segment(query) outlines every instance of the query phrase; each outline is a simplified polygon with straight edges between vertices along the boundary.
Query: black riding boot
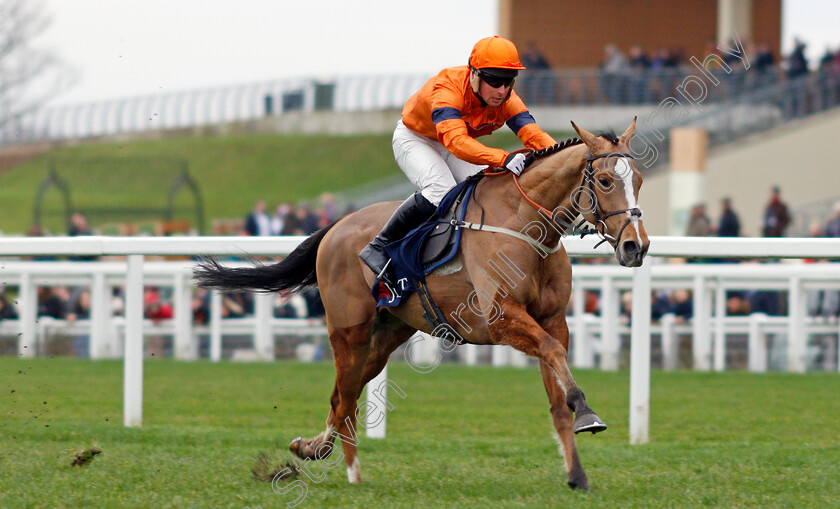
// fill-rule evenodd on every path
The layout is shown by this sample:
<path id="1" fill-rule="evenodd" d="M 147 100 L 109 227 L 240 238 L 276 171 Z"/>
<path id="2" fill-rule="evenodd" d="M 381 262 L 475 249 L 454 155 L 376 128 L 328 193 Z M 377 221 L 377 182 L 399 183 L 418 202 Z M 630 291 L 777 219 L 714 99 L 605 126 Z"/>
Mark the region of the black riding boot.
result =
<path id="1" fill-rule="evenodd" d="M 388 270 L 390 260 L 384 250 L 386 245 L 401 239 L 408 233 L 430 217 L 436 211 L 436 206 L 429 202 L 420 192 L 416 192 L 405 200 L 397 209 L 381 231 L 370 244 L 363 249 L 359 256 L 380 280 L 394 286 L 391 275 Z"/>

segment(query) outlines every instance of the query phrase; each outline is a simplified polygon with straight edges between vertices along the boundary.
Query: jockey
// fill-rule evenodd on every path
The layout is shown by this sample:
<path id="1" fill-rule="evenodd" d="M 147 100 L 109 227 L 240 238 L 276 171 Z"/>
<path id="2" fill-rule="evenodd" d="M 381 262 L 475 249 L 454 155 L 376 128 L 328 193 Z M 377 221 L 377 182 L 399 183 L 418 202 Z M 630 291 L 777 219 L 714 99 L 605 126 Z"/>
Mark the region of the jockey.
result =
<path id="1" fill-rule="evenodd" d="M 431 216 L 446 193 L 457 184 L 487 166 L 504 168 L 519 175 L 525 164 L 525 155 L 485 146 L 474 138 L 489 134 L 507 124 L 517 135 L 526 147 L 537 150 L 555 145 L 555 140 L 538 126 L 521 99 L 512 89 L 519 70 L 525 69 L 512 42 L 498 36 L 483 38 L 474 46 L 467 65 L 445 69 L 431 79 L 406 102 L 392 140 L 396 162 L 408 178 L 420 189 L 399 206 L 380 233 L 361 253 L 360 257 L 379 279 L 393 285 L 387 269 L 390 261 L 384 250 L 386 245 L 400 239 Z"/>

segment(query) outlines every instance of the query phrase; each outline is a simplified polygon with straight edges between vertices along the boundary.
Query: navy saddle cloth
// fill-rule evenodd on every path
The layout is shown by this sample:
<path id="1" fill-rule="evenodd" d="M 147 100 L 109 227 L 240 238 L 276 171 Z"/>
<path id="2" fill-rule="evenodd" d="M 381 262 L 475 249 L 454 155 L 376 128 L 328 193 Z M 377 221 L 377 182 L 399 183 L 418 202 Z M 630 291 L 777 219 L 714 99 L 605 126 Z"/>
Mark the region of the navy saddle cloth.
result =
<path id="1" fill-rule="evenodd" d="M 391 268 L 395 277 L 396 289 L 382 282 L 375 280 L 371 292 L 378 306 L 394 307 L 399 306 L 404 299 L 416 291 L 415 280 L 425 281 L 425 275 L 452 259 L 458 251 L 462 229 L 452 224 L 451 219 L 463 220 L 466 213 L 466 206 L 478 181 L 483 176 L 479 173 L 459 184 L 449 191 L 438 206 L 434 217 L 410 232 L 402 239 L 386 246 L 386 252 L 391 259 Z"/>

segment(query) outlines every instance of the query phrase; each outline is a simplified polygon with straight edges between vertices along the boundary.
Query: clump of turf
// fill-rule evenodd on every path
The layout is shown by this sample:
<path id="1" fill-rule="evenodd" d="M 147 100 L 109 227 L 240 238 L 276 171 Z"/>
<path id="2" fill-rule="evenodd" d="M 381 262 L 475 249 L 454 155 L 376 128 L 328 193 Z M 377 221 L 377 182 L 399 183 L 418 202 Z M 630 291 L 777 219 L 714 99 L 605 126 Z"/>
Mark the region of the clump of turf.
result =
<path id="1" fill-rule="evenodd" d="M 255 458 L 255 463 L 251 470 L 252 477 L 257 480 L 264 482 L 272 482 L 276 479 L 284 479 L 291 480 L 295 479 L 300 475 L 300 471 L 295 464 L 288 460 L 284 461 L 279 457 L 278 448 L 275 446 L 271 451 L 258 453 Z"/>
<path id="2" fill-rule="evenodd" d="M 103 453 L 100 449 L 94 448 L 90 448 L 83 451 L 75 453 L 75 459 L 71 462 L 71 466 L 82 466 L 86 465 L 92 461 L 96 455 Z"/>

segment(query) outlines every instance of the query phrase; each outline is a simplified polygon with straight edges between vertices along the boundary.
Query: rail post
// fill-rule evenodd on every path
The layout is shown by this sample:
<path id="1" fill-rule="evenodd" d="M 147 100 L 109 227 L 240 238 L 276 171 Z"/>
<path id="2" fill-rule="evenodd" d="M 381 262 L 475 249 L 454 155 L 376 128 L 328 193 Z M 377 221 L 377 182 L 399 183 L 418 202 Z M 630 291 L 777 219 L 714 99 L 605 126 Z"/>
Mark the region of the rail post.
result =
<path id="1" fill-rule="evenodd" d="M 631 444 L 643 444 L 649 441 L 650 372 L 651 342 L 651 263 L 649 262 L 633 270 L 632 311 L 630 365 L 630 399 L 629 432 Z"/>

